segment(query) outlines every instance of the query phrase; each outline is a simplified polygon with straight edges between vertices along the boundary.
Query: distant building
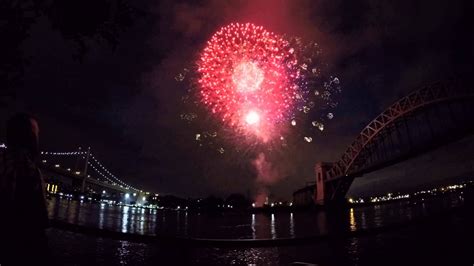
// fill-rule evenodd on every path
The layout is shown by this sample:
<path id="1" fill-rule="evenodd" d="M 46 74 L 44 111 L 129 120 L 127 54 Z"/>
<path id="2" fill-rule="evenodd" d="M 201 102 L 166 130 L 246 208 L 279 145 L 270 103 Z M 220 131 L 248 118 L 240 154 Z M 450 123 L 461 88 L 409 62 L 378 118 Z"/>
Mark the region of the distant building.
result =
<path id="1" fill-rule="evenodd" d="M 325 188 L 325 183 L 327 180 L 327 173 L 332 166 L 332 163 L 324 162 L 317 162 L 315 165 L 315 174 L 316 178 L 315 182 L 307 183 L 306 186 L 298 190 L 293 193 L 293 204 L 296 206 L 306 206 L 316 204 L 321 205 L 325 204 L 325 197 L 327 197 L 328 193 L 331 193 L 330 188 Z"/>
<path id="2" fill-rule="evenodd" d="M 298 190 L 293 193 L 293 205 L 296 206 L 306 206 L 313 205 L 314 203 L 314 198 L 316 185 L 312 184 Z"/>

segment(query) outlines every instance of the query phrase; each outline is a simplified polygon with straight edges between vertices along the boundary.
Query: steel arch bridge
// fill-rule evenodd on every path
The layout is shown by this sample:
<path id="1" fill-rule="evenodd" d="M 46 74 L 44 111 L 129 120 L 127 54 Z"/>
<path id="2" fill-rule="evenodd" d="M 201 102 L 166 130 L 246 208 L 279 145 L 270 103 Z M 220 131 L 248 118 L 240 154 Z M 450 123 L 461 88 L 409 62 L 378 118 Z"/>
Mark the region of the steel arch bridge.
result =
<path id="1" fill-rule="evenodd" d="M 315 167 L 316 177 L 316 187 L 314 195 L 315 204 L 322 204 L 335 203 L 343 200 L 354 178 L 392 165 L 470 135 L 474 132 L 474 88 L 471 82 L 456 80 L 449 80 L 442 82 L 438 82 L 417 90 L 402 98 L 390 106 L 369 123 L 360 133 L 337 162 L 331 163 L 318 162 Z"/>

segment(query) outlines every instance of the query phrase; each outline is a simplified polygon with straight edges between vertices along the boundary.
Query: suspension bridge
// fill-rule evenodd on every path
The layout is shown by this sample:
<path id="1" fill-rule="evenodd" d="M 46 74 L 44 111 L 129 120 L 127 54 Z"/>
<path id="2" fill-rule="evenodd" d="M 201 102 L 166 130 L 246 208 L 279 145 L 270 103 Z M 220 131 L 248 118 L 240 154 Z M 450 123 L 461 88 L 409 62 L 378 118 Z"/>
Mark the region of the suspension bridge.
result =
<path id="1" fill-rule="evenodd" d="M 85 151 L 80 148 L 74 151 L 61 152 L 41 151 L 39 166 L 42 172 L 47 187 L 47 191 L 51 193 L 71 194 L 82 195 L 99 195 L 103 198 L 105 193 L 108 198 L 115 198 L 120 199 L 126 195 L 127 198 L 133 196 L 141 199 L 150 193 L 146 192 L 127 183 L 115 175 L 96 158 L 89 148 Z M 0 144 L 0 149 L 5 149 L 8 147 L 4 144 Z M 69 168 L 64 166 L 69 164 Z"/>
<path id="2" fill-rule="evenodd" d="M 96 158 L 89 148 L 85 151 L 80 148 L 75 151 L 61 152 L 41 151 L 39 166 L 42 171 L 47 187 L 48 192 L 55 193 L 81 195 L 81 198 L 88 194 L 88 197 L 95 196 L 121 201 L 125 198 L 136 199 L 141 199 L 149 193 L 130 185 L 114 174 L 100 161 Z M 66 167 L 63 165 L 74 165 L 74 167 Z"/>

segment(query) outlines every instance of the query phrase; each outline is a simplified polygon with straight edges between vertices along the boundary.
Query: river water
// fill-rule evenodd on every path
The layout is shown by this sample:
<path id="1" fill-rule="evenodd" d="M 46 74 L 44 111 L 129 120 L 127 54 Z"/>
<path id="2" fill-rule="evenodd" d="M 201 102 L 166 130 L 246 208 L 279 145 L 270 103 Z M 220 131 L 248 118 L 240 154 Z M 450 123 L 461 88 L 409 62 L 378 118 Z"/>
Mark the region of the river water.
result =
<path id="1" fill-rule="evenodd" d="M 249 213 L 227 212 L 216 214 L 169 210 L 144 209 L 127 206 L 117 206 L 53 198 L 48 201 L 49 218 L 74 224 L 126 233 L 145 235 L 176 236 L 198 238 L 233 239 L 268 239 L 297 238 L 324 235 L 335 235 L 344 231 L 355 232 L 362 230 L 385 227 L 400 224 L 408 224 L 400 228 L 368 236 L 337 238 L 300 245 L 289 245 L 281 247 L 238 248 L 185 247 L 161 243 L 156 245 L 104 238 L 53 228 L 48 231 L 52 252 L 59 264 L 74 265 L 110 264 L 121 265 L 188 265 L 192 264 L 207 265 L 289 265 L 295 262 L 303 262 L 321 265 L 361 265 L 375 263 L 399 265 L 399 263 L 420 262 L 437 263 L 467 262 L 474 263 L 473 256 L 468 250 L 474 246 L 470 244 L 462 244 L 463 240 L 472 242 L 472 220 L 461 193 L 453 193 L 445 196 L 412 202 L 400 201 L 387 204 L 356 207 L 341 211 L 336 214 L 319 211 L 283 211 L 271 213 Z M 454 208 L 460 211 L 446 213 Z M 415 222 L 423 219 L 423 223 Z"/>

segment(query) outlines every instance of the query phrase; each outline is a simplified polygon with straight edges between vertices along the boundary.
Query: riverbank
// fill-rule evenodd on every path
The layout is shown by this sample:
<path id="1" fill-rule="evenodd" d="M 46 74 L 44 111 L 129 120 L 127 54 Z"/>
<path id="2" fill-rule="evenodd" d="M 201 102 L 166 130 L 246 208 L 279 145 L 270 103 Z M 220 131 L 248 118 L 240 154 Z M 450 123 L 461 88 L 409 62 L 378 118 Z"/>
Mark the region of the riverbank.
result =
<path id="1" fill-rule="evenodd" d="M 402 265 L 409 264 L 432 265 L 470 265 L 474 258 L 469 244 L 473 236 L 473 219 L 470 206 L 466 206 L 437 216 L 432 216 L 420 223 L 412 223 L 396 228 L 368 234 L 342 236 L 325 239 L 321 241 L 310 241 L 296 245 L 257 247 L 214 247 L 194 245 L 183 245 L 175 242 L 151 243 L 145 243 L 138 241 L 112 239 L 105 236 L 96 236 L 55 228 L 48 229 L 48 234 L 53 255 L 57 263 L 61 265 L 207 265 L 289 265 L 294 262 L 300 261 L 322 265 L 367 265 L 371 264 L 386 265 Z"/>

